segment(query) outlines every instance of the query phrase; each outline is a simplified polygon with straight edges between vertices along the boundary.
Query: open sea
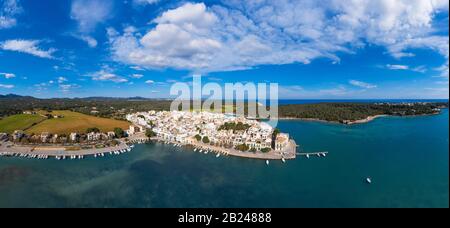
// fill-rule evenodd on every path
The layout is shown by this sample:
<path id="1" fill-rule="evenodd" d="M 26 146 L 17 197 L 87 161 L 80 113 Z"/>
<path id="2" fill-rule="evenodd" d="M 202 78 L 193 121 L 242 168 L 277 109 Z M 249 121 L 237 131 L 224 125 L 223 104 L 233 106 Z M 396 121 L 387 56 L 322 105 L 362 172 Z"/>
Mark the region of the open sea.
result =
<path id="1" fill-rule="evenodd" d="M 189 149 L 154 143 L 137 146 L 131 153 L 103 158 L 89 158 L 82 160 L 42 160 L 0 157 L 0 207 L 154 207 L 158 208 L 175 207 L 379 207 L 449 207 L 449 114 L 447 109 L 441 115 L 413 117 L 384 117 L 363 125 L 346 126 L 337 124 L 291 120 L 279 122 L 278 128 L 292 136 L 300 146 L 299 152 L 329 151 L 328 157 L 299 157 L 295 160 L 285 163 L 274 161 L 267 166 L 264 161 L 227 157 L 216 158 L 213 154 L 200 154 Z M 372 177 L 372 185 L 365 182 L 367 177 Z"/>

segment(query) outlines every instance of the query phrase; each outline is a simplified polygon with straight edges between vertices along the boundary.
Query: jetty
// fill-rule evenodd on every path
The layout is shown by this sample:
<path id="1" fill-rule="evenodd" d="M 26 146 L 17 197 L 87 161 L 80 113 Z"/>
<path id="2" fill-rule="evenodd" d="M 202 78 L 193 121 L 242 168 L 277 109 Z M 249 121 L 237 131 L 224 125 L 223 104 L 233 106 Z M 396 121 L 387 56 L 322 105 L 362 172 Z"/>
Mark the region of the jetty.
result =
<path id="1" fill-rule="evenodd" d="M 310 158 L 308 157 L 314 156 L 321 157 L 325 157 L 327 156 L 329 152 L 325 151 L 326 152 L 317 152 L 301 153 L 297 153 L 298 156 L 304 156 Z"/>

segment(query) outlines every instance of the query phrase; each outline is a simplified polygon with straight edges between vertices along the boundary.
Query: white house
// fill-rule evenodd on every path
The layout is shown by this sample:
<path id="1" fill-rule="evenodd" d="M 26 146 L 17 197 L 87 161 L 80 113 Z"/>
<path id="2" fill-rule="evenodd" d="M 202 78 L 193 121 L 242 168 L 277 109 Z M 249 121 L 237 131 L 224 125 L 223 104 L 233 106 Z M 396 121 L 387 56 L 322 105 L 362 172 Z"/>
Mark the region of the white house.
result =
<path id="1" fill-rule="evenodd" d="M 275 150 L 281 151 L 282 150 L 286 149 L 289 143 L 289 135 L 287 134 L 281 133 L 277 135 L 275 143 Z"/>
<path id="2" fill-rule="evenodd" d="M 72 141 L 76 141 L 78 137 L 78 134 L 76 133 L 71 133 L 70 136 L 70 140 Z"/>

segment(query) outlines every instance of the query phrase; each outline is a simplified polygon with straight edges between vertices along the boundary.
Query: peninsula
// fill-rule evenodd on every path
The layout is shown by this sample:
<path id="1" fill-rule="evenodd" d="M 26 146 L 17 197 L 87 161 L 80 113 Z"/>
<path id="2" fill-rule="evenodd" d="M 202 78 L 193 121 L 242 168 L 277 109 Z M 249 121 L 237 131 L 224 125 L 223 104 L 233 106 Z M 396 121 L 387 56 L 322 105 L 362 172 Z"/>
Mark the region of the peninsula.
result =
<path id="1" fill-rule="evenodd" d="M 283 133 L 266 123 L 244 117 L 238 117 L 232 114 L 227 114 L 207 112 L 160 111 L 162 112 L 150 111 L 148 112 L 140 112 L 127 115 L 126 119 L 137 126 L 137 130 L 146 131 L 147 136 L 157 140 L 178 145 L 190 145 L 200 152 L 215 152 L 219 155 L 222 154 L 249 158 L 271 160 L 276 160 L 295 159 L 296 155 L 296 145 L 294 140 L 290 139 L 288 134 Z"/>

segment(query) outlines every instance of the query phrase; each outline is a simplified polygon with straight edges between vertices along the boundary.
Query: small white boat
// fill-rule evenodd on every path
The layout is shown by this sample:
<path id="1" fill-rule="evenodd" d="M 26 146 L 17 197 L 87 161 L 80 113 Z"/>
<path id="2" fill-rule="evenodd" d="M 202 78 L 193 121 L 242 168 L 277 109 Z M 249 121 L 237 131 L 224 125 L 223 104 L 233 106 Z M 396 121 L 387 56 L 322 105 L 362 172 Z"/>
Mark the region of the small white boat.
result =
<path id="1" fill-rule="evenodd" d="M 309 157 L 309 154 L 306 154 L 306 156 L 309 160 L 310 155 Z"/>
<path id="2" fill-rule="evenodd" d="M 286 162 L 285 158 L 283 158 L 281 159 L 284 164 Z"/>
<path id="3" fill-rule="evenodd" d="M 266 160 L 266 165 L 269 165 L 270 162 L 268 161 L 270 160 Z"/>
<path id="4" fill-rule="evenodd" d="M 216 156 L 217 158 L 220 157 L 220 153 L 219 152 Z"/>
<path id="5" fill-rule="evenodd" d="M 325 158 L 327 156 L 326 153 L 322 153 L 322 154 Z"/>
<path id="6" fill-rule="evenodd" d="M 366 182 L 369 184 L 373 183 L 372 182 L 371 178 L 366 178 Z"/>

